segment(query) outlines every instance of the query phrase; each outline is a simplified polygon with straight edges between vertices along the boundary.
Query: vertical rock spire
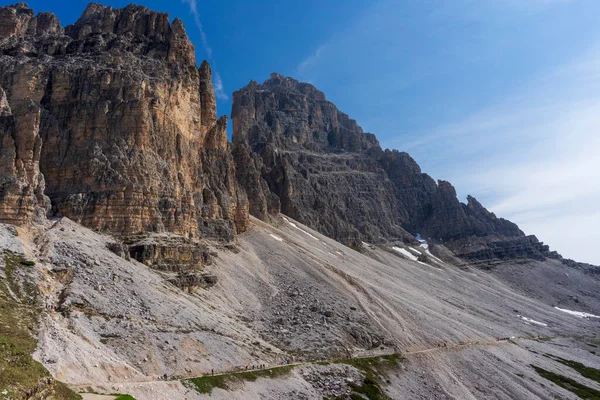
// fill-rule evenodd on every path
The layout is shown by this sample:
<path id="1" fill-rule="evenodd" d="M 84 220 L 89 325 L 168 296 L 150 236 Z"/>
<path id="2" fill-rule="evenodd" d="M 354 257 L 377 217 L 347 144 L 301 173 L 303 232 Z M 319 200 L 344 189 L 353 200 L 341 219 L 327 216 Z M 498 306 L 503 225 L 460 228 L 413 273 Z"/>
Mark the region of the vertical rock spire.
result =
<path id="1" fill-rule="evenodd" d="M 212 81 L 212 70 L 208 62 L 204 60 L 199 68 L 200 76 L 200 89 L 201 111 L 202 126 L 211 126 L 215 124 L 217 120 L 216 113 L 216 101 L 214 87 Z"/>

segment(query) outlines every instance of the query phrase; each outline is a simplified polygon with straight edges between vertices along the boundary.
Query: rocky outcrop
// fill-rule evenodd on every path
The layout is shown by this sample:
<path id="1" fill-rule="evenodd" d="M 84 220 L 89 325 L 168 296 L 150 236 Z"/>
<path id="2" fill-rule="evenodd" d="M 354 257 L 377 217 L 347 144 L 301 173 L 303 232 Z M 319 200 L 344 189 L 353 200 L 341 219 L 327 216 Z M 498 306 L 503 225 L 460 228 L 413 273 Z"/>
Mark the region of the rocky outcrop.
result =
<path id="1" fill-rule="evenodd" d="M 199 288 L 207 289 L 215 285 L 218 281 L 217 276 L 211 274 L 203 273 L 202 274 L 186 272 L 182 272 L 173 277 L 168 281 L 182 290 L 192 293 Z"/>
<path id="2" fill-rule="evenodd" d="M 232 239 L 235 232 L 246 230 L 248 222 L 248 201 L 235 180 L 235 169 L 226 133 L 227 117 L 218 119 L 210 66 L 205 62 L 197 69 L 193 46 L 187 38 L 182 22 L 176 18 L 170 25 L 168 15 L 132 5 L 119 10 L 91 3 L 77 22 L 63 30 L 54 15 L 46 13 L 36 15 L 24 3 L 0 8 L 0 122 L 3 127 L 0 140 L 0 221 L 23 225 L 52 209 L 52 214 L 66 216 L 89 227 L 121 235 L 166 231 L 192 238 L 209 237 Z"/>
<path id="3" fill-rule="evenodd" d="M 207 248 L 198 243 L 184 237 L 172 234 L 142 234 L 130 236 L 126 239 L 125 243 L 128 249 L 130 257 L 154 269 L 167 272 L 181 272 L 200 271 L 204 266 L 212 264 L 212 258 Z"/>
<path id="4" fill-rule="evenodd" d="M 251 214 L 265 220 L 281 212 L 345 244 L 358 245 L 362 241 L 378 243 L 392 241 L 416 242 L 415 236 L 420 235 L 433 243 L 441 243 L 469 262 L 522 258 L 554 257 L 547 248 L 534 237 L 527 236 L 512 222 L 497 217 L 469 195 L 467 205 L 460 202 L 452 185 L 445 181 L 436 181 L 421 171 L 418 165 L 408 154 L 394 150 L 382 150 L 375 136 L 364 132 L 354 121 L 341 112 L 312 85 L 273 74 L 262 84 L 251 82 L 233 95 L 233 151 L 238 179 L 249 195 Z"/>
<path id="5" fill-rule="evenodd" d="M 539 241 L 534 235 L 517 237 L 487 236 L 480 237 L 470 236 L 445 242 L 446 247 L 450 248 L 455 255 L 473 264 L 482 263 L 499 262 L 518 259 L 531 259 L 543 261 L 547 258 L 560 259 L 560 256 L 555 252 L 551 252 L 548 246 Z"/>

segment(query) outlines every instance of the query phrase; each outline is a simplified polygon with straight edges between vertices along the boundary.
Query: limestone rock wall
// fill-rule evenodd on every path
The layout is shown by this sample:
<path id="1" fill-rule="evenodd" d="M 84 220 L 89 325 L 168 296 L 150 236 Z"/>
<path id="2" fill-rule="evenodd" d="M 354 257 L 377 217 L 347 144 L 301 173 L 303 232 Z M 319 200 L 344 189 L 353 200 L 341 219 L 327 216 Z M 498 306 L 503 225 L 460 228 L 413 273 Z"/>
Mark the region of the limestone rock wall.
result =
<path id="1" fill-rule="evenodd" d="M 394 150 L 382 150 L 375 136 L 362 130 L 355 121 L 342 113 L 314 86 L 275 74 L 262 84 L 251 82 L 233 95 L 233 151 L 239 181 L 248 193 L 251 214 L 266 220 L 281 212 L 345 244 L 357 245 L 361 242 L 416 241 L 415 236 L 419 234 L 435 243 L 442 243 L 468 261 L 519 258 L 539 258 L 554 256 L 534 237 L 528 237 L 512 222 L 497 217 L 469 195 L 467 205 L 460 202 L 452 185 L 445 181 L 436 181 L 422 172 L 418 165 L 408 154 Z"/>
<path id="2" fill-rule="evenodd" d="M 31 101 L 16 101 L 11 105 L 7 98 L 5 91 L 0 86 L 0 221 L 18 225 L 27 224 L 44 218 L 45 214 L 50 208 L 50 200 L 44 195 L 45 187 L 44 177 L 40 172 L 39 163 L 42 141 L 40 136 L 41 108 Z"/>
<path id="3" fill-rule="evenodd" d="M 246 88 L 234 93 L 232 110 L 234 155 L 237 166 L 238 179 L 248 193 L 252 214 L 264 219 L 280 211 L 345 244 L 354 245 L 363 240 L 380 242 L 386 238 L 406 239 L 410 236 L 400 225 L 406 218 L 393 195 L 393 184 L 370 152 L 380 148 L 374 135 L 364 133 L 354 120 L 341 112 L 311 85 L 273 74 L 262 86 L 252 81 Z"/>
<path id="4" fill-rule="evenodd" d="M 3 89 L 0 105 L 2 127 L 0 149 L 3 167 L 0 171 L 0 221 L 15 223 L 28 223 L 39 209 L 47 211 L 51 200 L 52 213 L 66 216 L 91 228 L 126 235 L 147 231 L 167 231 L 193 238 L 212 236 L 231 239 L 236 231 L 244 231 L 248 223 L 248 201 L 235 180 L 235 169 L 226 133 L 227 117 L 217 119 L 211 69 L 206 61 L 197 68 L 193 47 L 186 35 L 182 22 L 176 18 L 170 25 L 168 15 L 132 5 L 122 9 L 115 9 L 91 3 L 76 23 L 63 29 L 52 14 L 44 13 L 36 15 L 22 3 L 0 9 L 0 85 Z"/>

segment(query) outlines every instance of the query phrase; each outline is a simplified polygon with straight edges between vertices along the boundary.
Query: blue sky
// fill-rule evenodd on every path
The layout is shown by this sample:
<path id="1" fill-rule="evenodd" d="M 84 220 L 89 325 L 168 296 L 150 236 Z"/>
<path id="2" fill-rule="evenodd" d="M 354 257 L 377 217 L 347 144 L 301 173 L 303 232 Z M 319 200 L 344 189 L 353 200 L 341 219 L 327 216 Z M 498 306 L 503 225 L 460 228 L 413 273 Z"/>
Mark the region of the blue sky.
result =
<path id="1" fill-rule="evenodd" d="M 534 234 L 567 257 L 600 265 L 600 253 L 594 247 L 600 239 L 600 26 L 600 0 L 429 0 L 363 1 L 353 0 L 255 1 L 145 0 L 142 5 L 182 18 L 197 51 L 198 60 L 210 59 L 219 90 L 218 113 L 229 114 L 231 93 L 251 80 L 264 81 L 272 71 L 313 83 L 366 130 L 377 134 L 382 146 L 408 151 L 431 176 L 452 181 L 462 199 L 471 193 L 493 212 L 517 222 L 525 232 Z M 37 11 L 53 10 L 65 25 L 74 22 L 86 6 L 86 1 L 52 2 L 35 0 L 28 4 Z M 105 0 L 104 4 L 121 7 L 129 2 Z"/>

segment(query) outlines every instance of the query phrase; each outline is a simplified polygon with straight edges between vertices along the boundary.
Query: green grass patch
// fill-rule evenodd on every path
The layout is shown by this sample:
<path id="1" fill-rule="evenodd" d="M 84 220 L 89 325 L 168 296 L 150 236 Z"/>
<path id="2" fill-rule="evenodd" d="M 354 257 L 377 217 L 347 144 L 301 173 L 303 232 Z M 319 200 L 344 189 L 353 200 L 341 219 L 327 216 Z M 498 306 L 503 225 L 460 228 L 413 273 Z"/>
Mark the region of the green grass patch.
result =
<path id="1" fill-rule="evenodd" d="M 114 393 L 116 394 L 111 394 L 112 396 L 116 396 L 114 400 L 136 400 L 133 396 L 126 394 L 118 394 Z"/>
<path id="2" fill-rule="evenodd" d="M 576 361 L 564 359 L 560 357 L 550 355 L 550 357 L 556 361 L 573 369 L 577 371 L 581 375 L 589 379 L 600 383 L 600 370 L 596 369 L 592 367 L 588 367 L 581 363 Z"/>
<path id="3" fill-rule="evenodd" d="M 365 395 L 369 400 L 389 400 L 389 398 L 383 391 L 380 386 L 379 379 L 380 374 L 387 370 L 395 368 L 403 358 L 398 354 L 392 354 L 390 355 L 378 356 L 366 358 L 354 358 L 333 360 L 332 362 L 350 365 L 362 371 L 366 374 L 361 384 L 350 383 L 349 385 L 353 392 L 350 396 L 353 399 L 359 399 L 364 400 Z"/>
<path id="4" fill-rule="evenodd" d="M 400 355 L 396 354 L 378 356 L 366 358 L 340 359 L 335 360 L 315 362 L 314 364 L 321 365 L 328 365 L 338 363 L 348 364 L 365 373 L 365 377 L 360 384 L 350 384 L 356 398 L 364 399 L 361 395 L 367 396 L 369 400 L 388 400 L 389 398 L 382 391 L 376 378 L 384 371 L 395 367 L 401 359 Z M 200 377 L 182 380 L 188 382 L 200 393 L 207 394 L 211 393 L 214 388 L 228 389 L 228 383 L 235 381 L 254 381 L 260 378 L 272 378 L 287 375 L 295 366 L 281 366 L 262 370 L 235 372 L 217 375 L 208 375 Z"/>
<path id="5" fill-rule="evenodd" d="M 332 360 L 331 363 L 338 363 L 347 364 L 372 375 L 378 375 L 385 370 L 394 369 L 403 358 L 398 354 L 389 354 L 391 355 L 377 356 L 366 358 L 347 358 Z"/>
<path id="6" fill-rule="evenodd" d="M 228 382 L 236 381 L 255 381 L 260 378 L 273 378 L 282 376 L 288 374 L 295 366 L 281 366 L 262 370 L 235 372 L 218 375 L 209 375 L 196 378 L 186 379 L 187 382 L 191 382 L 199 393 L 208 394 L 215 388 L 228 389 Z"/>
<path id="7" fill-rule="evenodd" d="M 546 370 L 535 365 L 531 365 L 538 374 L 542 377 L 567 390 L 572 392 L 582 399 L 593 400 L 600 400 L 600 391 L 597 390 L 584 385 L 572 379 Z"/>
<path id="8" fill-rule="evenodd" d="M 41 388 L 45 394 L 52 394 L 53 397 L 63 399 L 82 399 L 79 395 L 60 382 L 53 380 L 50 374 L 43 365 L 34 360 L 31 356 L 37 345 L 36 339 L 39 317 L 42 309 L 39 298 L 39 292 L 36 284 L 31 276 L 31 270 L 32 262 L 25 260 L 19 255 L 4 250 L 3 254 L 5 278 L 0 278 L 0 391 L 7 390 L 7 398 L 26 398 L 27 393 L 35 388 Z"/>

